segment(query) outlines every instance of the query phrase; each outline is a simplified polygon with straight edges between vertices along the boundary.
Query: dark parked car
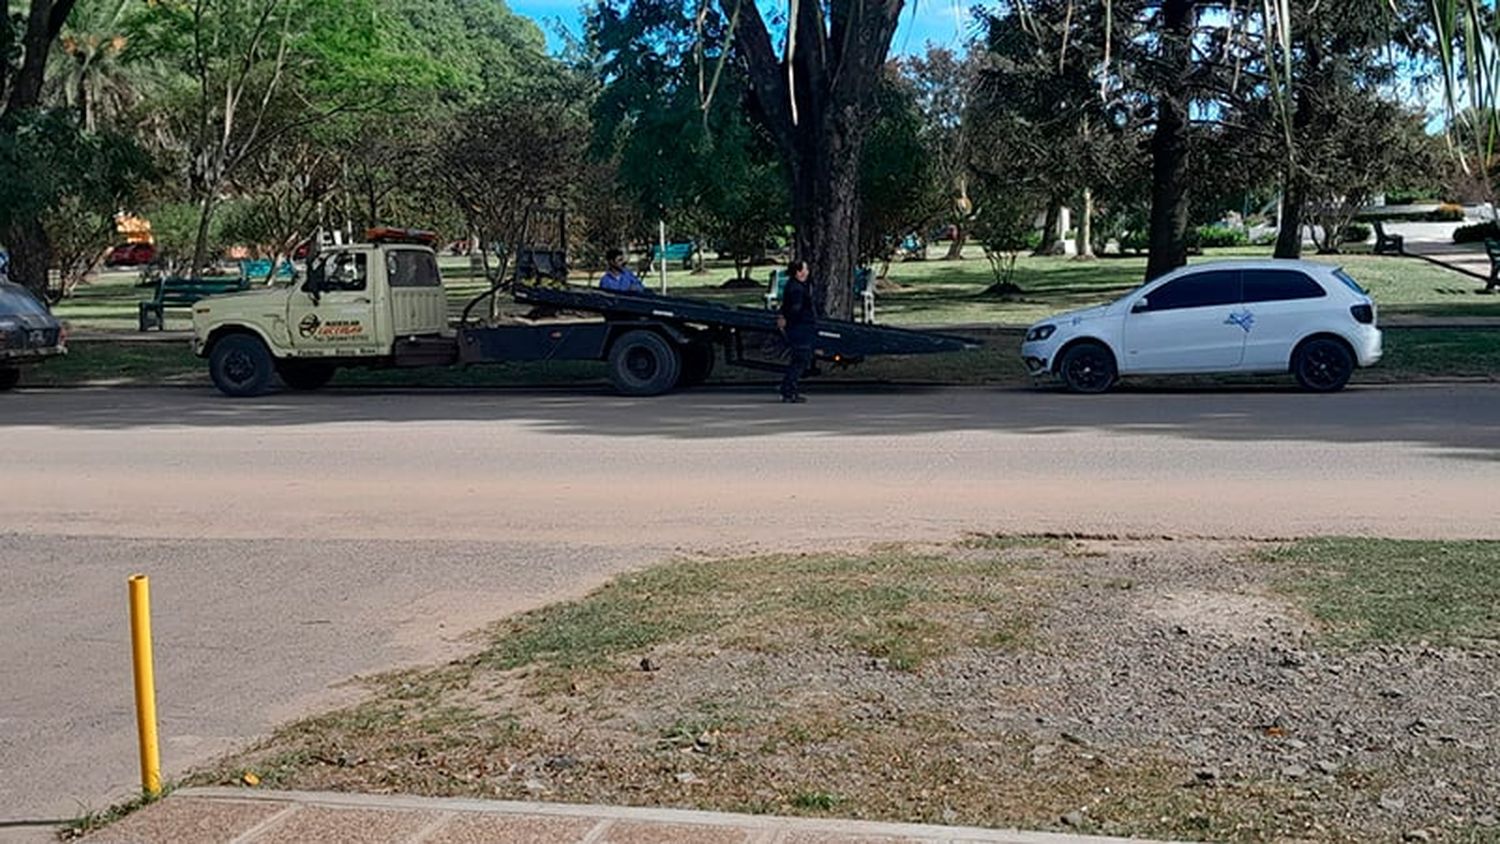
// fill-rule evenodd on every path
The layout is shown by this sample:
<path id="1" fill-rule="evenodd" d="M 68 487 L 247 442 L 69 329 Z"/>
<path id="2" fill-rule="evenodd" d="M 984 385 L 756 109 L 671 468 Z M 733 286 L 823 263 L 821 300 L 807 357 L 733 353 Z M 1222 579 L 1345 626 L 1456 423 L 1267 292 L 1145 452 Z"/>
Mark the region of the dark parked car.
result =
<path id="1" fill-rule="evenodd" d="M 156 259 L 157 253 L 156 247 L 152 244 L 146 243 L 126 243 L 114 247 L 104 261 L 105 267 L 118 267 L 141 266 L 152 263 Z"/>
<path id="2" fill-rule="evenodd" d="M 0 279 L 0 391 L 8 390 L 18 384 L 21 366 L 65 353 L 65 339 L 62 326 L 26 288 Z"/>

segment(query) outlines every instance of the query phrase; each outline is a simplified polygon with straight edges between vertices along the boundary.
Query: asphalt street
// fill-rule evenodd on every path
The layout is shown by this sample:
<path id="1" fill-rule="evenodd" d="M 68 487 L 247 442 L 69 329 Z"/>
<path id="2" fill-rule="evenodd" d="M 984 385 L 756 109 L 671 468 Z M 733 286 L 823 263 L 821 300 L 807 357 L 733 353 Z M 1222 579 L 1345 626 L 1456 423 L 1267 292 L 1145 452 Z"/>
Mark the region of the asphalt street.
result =
<path id="1" fill-rule="evenodd" d="M 280 721 L 354 697 L 356 675 L 452 657 L 470 646 L 469 632 L 509 612 L 584 593 L 617 572 L 682 555 L 859 546 L 881 540 L 942 540 L 971 531 L 1270 537 L 1331 534 L 1500 539 L 1500 385 L 1459 384 L 1359 389 L 1315 397 L 1272 386 L 1234 391 L 1124 390 L 1097 398 L 1014 390 L 824 390 L 804 406 L 781 405 L 763 391 L 709 390 L 649 399 L 574 392 L 336 391 L 235 401 L 203 389 L 23 390 L 0 397 L 0 760 L 0 822 L 65 818 L 131 794 L 136 781 L 125 579 L 137 570 L 152 576 L 164 763 L 170 776 L 265 732 Z"/>

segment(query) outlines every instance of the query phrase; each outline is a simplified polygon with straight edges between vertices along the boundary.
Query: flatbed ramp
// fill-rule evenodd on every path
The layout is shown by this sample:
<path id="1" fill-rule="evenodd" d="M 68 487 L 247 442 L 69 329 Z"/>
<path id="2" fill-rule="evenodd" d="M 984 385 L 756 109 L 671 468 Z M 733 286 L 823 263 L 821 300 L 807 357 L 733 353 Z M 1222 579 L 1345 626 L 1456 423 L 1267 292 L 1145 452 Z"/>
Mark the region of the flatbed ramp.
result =
<path id="1" fill-rule="evenodd" d="M 533 286 L 518 286 L 514 291 L 515 301 L 569 310 L 597 312 L 612 320 L 636 320 L 686 324 L 717 332 L 777 334 L 776 312 L 751 307 L 735 306 L 682 297 L 615 293 L 589 288 Z M 981 341 L 960 336 L 842 320 L 824 319 L 818 322 L 817 349 L 826 357 L 858 358 L 873 355 L 902 355 L 953 352 L 975 349 L 982 345 Z"/>

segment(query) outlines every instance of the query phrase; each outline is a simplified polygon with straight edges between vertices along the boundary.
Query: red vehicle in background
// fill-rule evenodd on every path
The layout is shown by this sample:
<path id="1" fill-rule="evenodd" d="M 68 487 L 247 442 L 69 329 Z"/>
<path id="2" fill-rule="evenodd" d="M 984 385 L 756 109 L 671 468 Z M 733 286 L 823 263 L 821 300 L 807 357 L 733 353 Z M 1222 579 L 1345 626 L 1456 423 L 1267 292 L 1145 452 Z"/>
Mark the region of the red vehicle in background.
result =
<path id="1" fill-rule="evenodd" d="M 157 253 L 156 247 L 149 243 L 126 243 L 114 247 L 106 257 L 104 263 L 104 267 L 128 267 L 148 265 L 156 259 Z"/>

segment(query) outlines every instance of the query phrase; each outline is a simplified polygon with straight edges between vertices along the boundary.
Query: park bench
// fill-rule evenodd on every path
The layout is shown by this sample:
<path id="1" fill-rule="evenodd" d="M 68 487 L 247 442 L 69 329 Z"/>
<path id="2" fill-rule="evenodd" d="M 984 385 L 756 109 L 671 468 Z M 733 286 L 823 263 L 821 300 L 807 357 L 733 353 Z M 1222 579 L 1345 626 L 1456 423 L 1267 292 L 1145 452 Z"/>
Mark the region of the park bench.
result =
<path id="1" fill-rule="evenodd" d="M 664 250 L 660 244 L 651 247 L 651 259 L 653 264 L 657 261 L 663 259 L 667 262 L 680 262 L 685 270 L 690 268 L 693 257 L 697 251 L 697 244 L 692 242 L 667 243 Z"/>
<path id="2" fill-rule="evenodd" d="M 1376 239 L 1373 250 L 1375 254 L 1404 254 L 1404 237 L 1400 235 L 1390 235 L 1386 233 L 1382 221 L 1376 220 L 1372 224 Z"/>
<path id="3" fill-rule="evenodd" d="M 158 281 L 153 298 L 139 303 L 139 331 L 145 331 L 151 328 L 164 329 L 164 313 L 166 308 L 189 308 L 198 301 L 209 296 L 241 291 L 248 289 L 247 279 L 230 277 L 218 278 L 187 278 L 172 276 L 164 276 Z"/>
<path id="4" fill-rule="evenodd" d="M 853 293 L 859 298 L 861 306 L 859 321 L 872 324 L 875 320 L 875 299 L 873 270 L 867 266 L 856 269 Z M 765 300 L 767 309 L 772 310 L 778 308 L 787 280 L 787 273 L 785 269 L 771 271 Z"/>

